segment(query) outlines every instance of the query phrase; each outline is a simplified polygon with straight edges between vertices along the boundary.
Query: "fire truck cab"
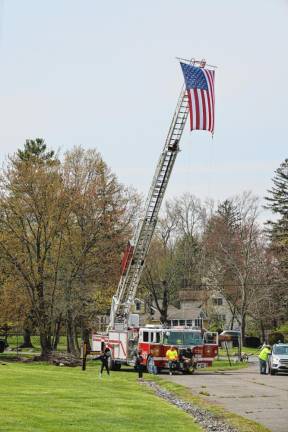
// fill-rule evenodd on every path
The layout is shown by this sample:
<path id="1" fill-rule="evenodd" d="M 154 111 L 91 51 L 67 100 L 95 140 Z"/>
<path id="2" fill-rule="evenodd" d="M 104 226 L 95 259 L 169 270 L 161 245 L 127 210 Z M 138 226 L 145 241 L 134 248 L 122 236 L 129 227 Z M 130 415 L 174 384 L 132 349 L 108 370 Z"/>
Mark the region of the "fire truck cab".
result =
<path id="1" fill-rule="evenodd" d="M 183 372 L 191 372 L 197 367 L 202 367 L 211 366 L 213 360 L 218 353 L 218 345 L 217 334 L 209 333 L 210 343 L 205 343 L 205 338 L 207 339 L 208 333 L 195 328 L 182 328 L 178 327 L 172 328 L 149 328 L 146 327 L 139 330 L 139 339 L 138 346 L 142 353 L 148 371 L 151 371 L 151 364 L 155 365 L 158 371 L 168 368 L 166 356 L 166 352 L 172 345 L 176 348 L 179 356 L 179 360 L 176 365 L 177 369 Z"/>

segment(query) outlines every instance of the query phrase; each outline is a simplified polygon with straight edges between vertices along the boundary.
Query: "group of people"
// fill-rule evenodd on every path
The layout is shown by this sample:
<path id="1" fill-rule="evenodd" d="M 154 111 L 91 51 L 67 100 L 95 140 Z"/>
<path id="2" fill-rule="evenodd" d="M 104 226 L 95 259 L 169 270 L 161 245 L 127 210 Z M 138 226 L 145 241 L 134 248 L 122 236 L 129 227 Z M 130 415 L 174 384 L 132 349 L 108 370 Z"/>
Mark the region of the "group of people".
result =
<path id="1" fill-rule="evenodd" d="M 172 375 L 173 371 L 177 366 L 177 362 L 179 361 L 179 355 L 177 349 L 173 346 L 171 346 L 166 352 L 166 358 L 168 363 L 169 369 L 169 374 Z M 137 352 L 136 350 L 135 361 L 135 366 L 136 370 L 138 373 L 138 378 L 141 379 L 143 378 L 144 364 L 144 359 L 142 355 L 142 351 L 138 350 Z M 155 365 L 152 357 L 150 361 L 150 365 L 152 365 L 152 369 L 153 373 L 157 374 L 157 368 Z"/>
<path id="2" fill-rule="evenodd" d="M 193 356 L 191 349 L 188 348 L 185 352 L 185 356 L 183 353 L 179 355 L 178 351 L 175 346 L 171 346 L 166 352 L 166 359 L 168 363 L 169 370 L 169 374 L 172 375 L 174 370 L 177 369 L 178 362 L 181 360 L 185 365 L 185 361 L 190 362 Z M 95 359 L 101 361 L 101 367 L 99 373 L 99 377 L 101 377 L 104 370 L 104 368 L 109 376 L 110 374 L 110 365 L 111 351 L 108 345 L 102 347 L 101 355 Z M 143 378 L 143 374 L 145 367 L 144 362 L 144 358 L 141 350 L 136 350 L 134 358 L 135 360 L 135 368 L 138 373 L 138 378 L 141 379 Z M 153 373 L 157 373 L 157 367 L 153 364 Z"/>
<path id="3" fill-rule="evenodd" d="M 169 371 L 169 375 L 172 375 L 174 370 L 177 368 L 177 364 L 180 360 L 178 351 L 175 346 L 171 346 L 166 352 L 166 359 L 168 363 Z M 101 377 L 104 370 L 104 368 L 109 376 L 110 374 L 110 367 L 109 363 L 111 356 L 111 351 L 108 345 L 103 347 L 101 354 L 97 359 L 101 359 L 101 367 L 99 373 L 99 377 Z M 271 346 L 264 344 L 259 354 L 260 374 L 267 374 L 267 368 L 269 357 L 271 354 Z M 141 379 L 143 378 L 144 364 L 144 359 L 141 350 L 135 351 L 135 368 L 138 373 L 138 378 Z M 191 349 L 188 348 L 185 353 L 185 355 L 181 355 L 184 364 L 192 359 L 193 355 Z M 157 371 L 157 368 L 154 364 L 153 372 Z"/>

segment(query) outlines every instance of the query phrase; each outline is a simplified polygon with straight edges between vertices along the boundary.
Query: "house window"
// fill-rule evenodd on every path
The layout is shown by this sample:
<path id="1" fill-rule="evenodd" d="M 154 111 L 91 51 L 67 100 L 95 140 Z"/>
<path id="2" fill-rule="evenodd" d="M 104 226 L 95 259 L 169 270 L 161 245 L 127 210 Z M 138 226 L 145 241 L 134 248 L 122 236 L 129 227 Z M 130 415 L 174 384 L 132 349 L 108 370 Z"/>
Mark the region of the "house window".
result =
<path id="1" fill-rule="evenodd" d="M 202 319 L 195 319 L 195 327 L 202 327 Z"/>
<path id="2" fill-rule="evenodd" d="M 185 320 L 180 320 L 179 323 L 180 326 L 185 326 Z"/>
<path id="3" fill-rule="evenodd" d="M 143 342 L 148 342 L 149 340 L 149 332 L 143 332 Z"/>
<path id="4" fill-rule="evenodd" d="M 136 302 L 135 305 L 136 311 L 140 311 L 141 309 L 141 303 L 140 302 Z"/>
<path id="5" fill-rule="evenodd" d="M 223 305 L 223 299 L 220 297 L 216 298 L 212 298 L 212 303 L 213 305 L 217 305 L 218 306 Z"/>
<path id="6" fill-rule="evenodd" d="M 178 320 L 172 320 L 172 325 L 174 326 L 178 326 Z"/>
<path id="7" fill-rule="evenodd" d="M 172 326 L 172 321 L 171 320 L 167 320 L 167 324 L 168 326 Z"/>
<path id="8" fill-rule="evenodd" d="M 188 326 L 192 326 L 192 320 L 186 320 L 186 325 Z"/>
<path id="9" fill-rule="evenodd" d="M 160 343 L 160 334 L 158 331 L 156 334 L 156 343 Z"/>

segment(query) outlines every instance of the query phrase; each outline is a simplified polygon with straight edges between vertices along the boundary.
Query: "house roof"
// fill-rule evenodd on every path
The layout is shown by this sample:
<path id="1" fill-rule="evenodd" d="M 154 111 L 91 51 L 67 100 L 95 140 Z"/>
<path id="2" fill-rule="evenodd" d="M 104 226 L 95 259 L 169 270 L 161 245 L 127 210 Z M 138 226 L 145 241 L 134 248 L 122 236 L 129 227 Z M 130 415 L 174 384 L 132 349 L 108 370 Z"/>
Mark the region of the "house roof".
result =
<path id="1" fill-rule="evenodd" d="M 176 319 L 181 320 L 179 319 L 186 320 L 194 320 L 200 318 L 201 311 L 203 315 L 203 313 L 202 309 L 197 307 L 192 307 L 179 309 L 174 307 L 175 306 L 169 306 L 168 309 L 168 319 Z"/>
<path id="2" fill-rule="evenodd" d="M 203 290 L 196 290 L 190 289 L 187 289 L 179 291 L 179 298 L 180 302 L 183 301 L 203 301 L 207 296 L 207 292 Z"/>

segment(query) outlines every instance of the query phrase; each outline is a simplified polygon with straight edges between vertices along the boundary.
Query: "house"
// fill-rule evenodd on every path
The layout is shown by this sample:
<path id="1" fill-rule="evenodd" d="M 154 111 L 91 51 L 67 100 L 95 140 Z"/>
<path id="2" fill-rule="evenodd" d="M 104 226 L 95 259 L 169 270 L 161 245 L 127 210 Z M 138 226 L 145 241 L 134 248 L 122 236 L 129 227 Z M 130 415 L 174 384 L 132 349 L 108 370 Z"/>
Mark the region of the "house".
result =
<path id="1" fill-rule="evenodd" d="M 186 288 L 179 291 L 177 303 L 168 306 L 168 325 L 175 326 L 185 326 L 209 328 L 212 323 L 218 325 L 221 329 L 226 330 L 231 329 L 231 325 L 233 318 L 230 308 L 224 296 L 217 290 L 213 291 L 205 289 L 195 290 L 190 288 Z M 160 313 L 152 302 L 152 306 L 140 299 L 135 299 L 134 304 L 130 312 L 139 316 L 141 326 L 148 324 L 160 324 Z M 97 329 L 104 331 L 109 322 L 109 314 L 98 316 L 98 322 Z M 238 330 L 238 323 L 235 318 L 232 328 Z"/>
<path id="2" fill-rule="evenodd" d="M 233 316 L 228 303 L 223 295 L 217 290 L 213 291 L 205 289 L 196 290 L 187 288 L 179 291 L 178 302 L 178 307 L 171 305 L 168 308 L 168 324 L 175 326 L 180 325 L 201 327 L 208 328 L 212 323 L 219 324 L 219 328 L 223 329 L 238 329 L 238 322 Z M 155 311 L 150 319 L 150 322 L 159 322 L 160 316 L 159 312 Z M 142 317 L 145 318 L 145 313 Z M 142 309 L 144 312 L 144 305 Z"/>
<path id="3" fill-rule="evenodd" d="M 207 317 L 202 307 L 202 301 L 193 298 L 189 298 L 188 291 L 184 290 L 179 292 L 179 299 L 177 306 L 173 305 L 168 305 L 168 317 L 167 324 L 173 326 L 207 327 L 208 323 Z M 156 324 L 160 323 L 160 314 L 154 304 L 150 307 L 144 302 L 136 299 L 135 305 L 132 311 L 134 313 L 138 313 L 140 317 L 140 325 L 144 325 L 148 323 L 152 324 Z"/>
<path id="4" fill-rule="evenodd" d="M 211 291 L 210 295 L 206 302 L 206 310 L 207 314 L 211 323 L 219 324 L 219 327 L 225 330 L 233 329 L 235 330 L 239 330 L 239 324 L 237 320 L 237 316 L 233 316 L 231 309 L 226 299 L 223 294 L 216 290 Z"/>

